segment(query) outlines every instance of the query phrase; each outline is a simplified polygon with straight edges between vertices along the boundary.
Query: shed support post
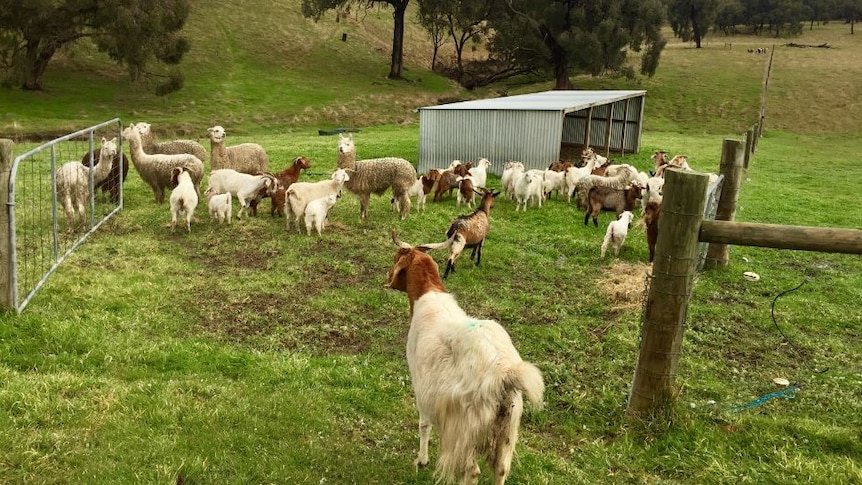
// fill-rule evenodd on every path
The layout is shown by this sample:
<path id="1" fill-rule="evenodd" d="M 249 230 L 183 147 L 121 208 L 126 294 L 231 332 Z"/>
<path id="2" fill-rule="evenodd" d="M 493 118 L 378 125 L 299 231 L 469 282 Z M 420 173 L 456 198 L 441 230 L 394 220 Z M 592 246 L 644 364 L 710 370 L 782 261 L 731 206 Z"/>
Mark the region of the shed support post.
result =
<path id="1" fill-rule="evenodd" d="M 653 412 L 667 411 L 675 396 L 675 380 L 682 342 L 688 303 L 691 294 L 697 262 L 698 234 L 706 201 L 708 175 L 671 169 L 666 172 L 663 204 L 659 225 L 652 279 L 649 289 L 642 325 L 639 356 L 629 397 L 627 411 L 629 415 L 640 416 Z"/>
<path id="2" fill-rule="evenodd" d="M 628 115 L 630 104 L 630 98 L 626 98 L 624 105 L 624 112 L 622 128 L 620 146 L 620 152 L 621 156 L 625 154 L 627 129 L 628 125 Z"/>
<path id="3" fill-rule="evenodd" d="M 610 156 L 610 147 L 611 137 L 613 125 L 613 116 L 615 105 L 616 107 L 617 101 L 608 105 L 609 113 L 606 122 L 605 150 L 605 156 L 609 158 Z"/>

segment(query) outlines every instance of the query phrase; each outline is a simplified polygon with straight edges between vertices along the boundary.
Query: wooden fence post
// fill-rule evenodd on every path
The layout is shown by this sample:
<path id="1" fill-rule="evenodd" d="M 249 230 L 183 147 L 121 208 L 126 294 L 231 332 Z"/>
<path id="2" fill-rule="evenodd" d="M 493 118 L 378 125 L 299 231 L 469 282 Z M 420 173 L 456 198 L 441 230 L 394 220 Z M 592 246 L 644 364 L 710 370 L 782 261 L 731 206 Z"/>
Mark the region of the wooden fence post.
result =
<path id="1" fill-rule="evenodd" d="M 727 139 L 723 142 L 720 166 L 720 172 L 724 177 L 719 201 L 715 216 L 715 220 L 728 221 L 734 221 L 742 177 L 744 172 L 743 163 L 745 149 L 740 141 Z M 713 243 L 708 246 L 704 268 L 712 268 L 720 266 L 726 266 L 729 262 L 729 248 L 727 244 Z"/>
<path id="2" fill-rule="evenodd" d="M 0 214 L 0 310 L 14 310 L 12 285 L 13 281 L 11 270 L 10 225 L 9 211 L 15 209 L 7 204 L 9 197 L 9 182 L 13 160 L 13 142 L 9 139 L 0 139 L 0 202 L 4 206 Z"/>
<path id="3" fill-rule="evenodd" d="M 756 129 L 753 127 L 746 132 L 745 137 L 745 142 L 743 160 L 743 167 L 748 168 L 751 155 L 753 153 L 756 134 Z"/>
<path id="4" fill-rule="evenodd" d="M 675 377 L 680 354 L 687 308 L 692 289 L 697 263 L 698 235 L 706 202 L 708 175 L 671 169 L 665 175 L 664 197 L 658 231 L 652 281 L 649 288 L 641 333 L 640 352 L 628 401 L 628 413 L 635 416 L 665 409 L 671 402 L 674 396 Z"/>

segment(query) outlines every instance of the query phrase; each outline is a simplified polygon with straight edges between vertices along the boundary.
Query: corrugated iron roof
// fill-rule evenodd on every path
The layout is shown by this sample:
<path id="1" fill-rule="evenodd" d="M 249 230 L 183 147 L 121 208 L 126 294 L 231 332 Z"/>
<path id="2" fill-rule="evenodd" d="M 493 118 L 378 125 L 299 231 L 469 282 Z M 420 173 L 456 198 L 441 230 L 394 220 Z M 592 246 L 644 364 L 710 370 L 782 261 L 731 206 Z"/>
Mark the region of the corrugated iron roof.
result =
<path id="1" fill-rule="evenodd" d="M 606 104 L 625 99 L 644 95 L 647 91 L 639 90 L 598 90 L 594 91 L 586 90 L 553 90 L 548 91 L 488 99 L 466 101 L 420 108 L 420 110 L 519 110 L 572 112 L 588 108 L 592 106 Z"/>

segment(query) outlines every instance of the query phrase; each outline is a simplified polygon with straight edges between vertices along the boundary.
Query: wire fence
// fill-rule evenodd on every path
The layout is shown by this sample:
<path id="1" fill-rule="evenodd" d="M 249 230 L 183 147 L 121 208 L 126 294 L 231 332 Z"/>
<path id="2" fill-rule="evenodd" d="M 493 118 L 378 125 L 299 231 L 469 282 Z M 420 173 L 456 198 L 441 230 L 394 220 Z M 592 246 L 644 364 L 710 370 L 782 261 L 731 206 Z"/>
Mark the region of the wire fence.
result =
<path id="1" fill-rule="evenodd" d="M 16 312 L 20 314 L 56 268 L 84 241 L 112 216 L 122 209 L 123 201 L 121 174 L 127 171 L 124 157 L 115 157 L 114 162 L 118 166 L 98 188 L 94 183 L 92 166 L 98 163 L 98 156 L 93 156 L 94 150 L 98 149 L 102 138 L 116 138 L 118 153 L 122 153 L 121 132 L 122 126 L 119 118 L 111 120 L 50 141 L 16 157 L 13 161 L 9 177 L 7 206 L 9 225 L 8 239 L 10 260 L 11 303 Z M 89 198 L 83 223 L 73 224 L 65 218 L 57 193 L 56 173 L 64 163 L 83 163 L 89 167 Z"/>

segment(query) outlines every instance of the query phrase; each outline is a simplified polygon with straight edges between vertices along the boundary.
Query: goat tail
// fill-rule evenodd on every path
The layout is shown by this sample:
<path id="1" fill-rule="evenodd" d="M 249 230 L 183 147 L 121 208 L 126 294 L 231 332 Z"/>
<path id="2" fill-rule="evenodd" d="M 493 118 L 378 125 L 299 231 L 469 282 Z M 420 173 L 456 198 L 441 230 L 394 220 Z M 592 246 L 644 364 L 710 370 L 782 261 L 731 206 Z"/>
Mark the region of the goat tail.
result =
<path id="1" fill-rule="evenodd" d="M 523 393 L 525 398 L 537 409 L 541 408 L 543 404 L 543 396 L 545 387 L 541 371 L 533 364 L 525 361 L 521 361 L 513 365 L 508 376 L 515 388 L 519 389 Z"/>

